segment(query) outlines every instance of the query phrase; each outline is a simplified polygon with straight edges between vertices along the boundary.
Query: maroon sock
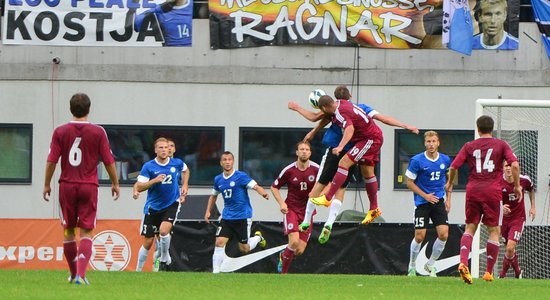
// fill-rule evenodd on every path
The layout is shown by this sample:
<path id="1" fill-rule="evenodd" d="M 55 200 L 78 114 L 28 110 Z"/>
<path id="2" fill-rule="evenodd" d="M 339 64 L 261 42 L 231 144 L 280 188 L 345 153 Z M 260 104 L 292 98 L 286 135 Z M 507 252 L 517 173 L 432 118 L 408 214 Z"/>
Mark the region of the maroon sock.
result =
<path id="1" fill-rule="evenodd" d="M 332 199 L 339 188 L 342 186 L 346 179 L 348 175 L 348 169 L 343 167 L 339 166 L 337 171 L 334 177 L 333 178 L 332 183 L 329 190 L 326 195 L 327 200 L 332 200 Z"/>
<path id="2" fill-rule="evenodd" d="M 64 241 L 63 243 L 63 247 L 64 255 L 67 261 L 69 267 L 70 273 L 71 278 L 72 278 L 76 277 L 77 271 L 77 266 L 75 258 L 76 258 L 77 254 L 77 245 L 75 240 L 71 240 L 73 241 Z"/>
<path id="3" fill-rule="evenodd" d="M 85 238 L 81 238 L 80 243 L 78 249 L 77 272 L 78 276 L 81 278 L 85 278 L 86 276 L 86 272 L 87 266 L 91 257 L 92 251 L 92 240 L 89 238 L 83 237 Z"/>
<path id="4" fill-rule="evenodd" d="M 370 206 L 369 210 L 373 210 L 377 208 L 378 208 L 377 194 L 378 188 L 378 184 L 376 176 L 371 177 L 366 179 L 365 187 L 370 204 Z"/>
<path id="5" fill-rule="evenodd" d="M 284 274 L 288 273 L 288 270 L 295 256 L 294 250 L 292 250 L 287 247 L 286 247 L 281 256 L 282 260 L 282 274 Z"/>
<path id="6" fill-rule="evenodd" d="M 500 277 L 505 277 L 508 270 L 510 266 L 511 260 L 512 259 L 510 259 L 504 255 L 502 266 L 502 269 L 500 273 Z"/>
<path id="7" fill-rule="evenodd" d="M 511 264 L 514 270 L 516 277 L 519 277 L 520 273 L 519 261 L 518 256 L 518 254 L 517 251 L 511 260 Z"/>
<path id="8" fill-rule="evenodd" d="M 467 266 L 468 266 L 468 262 L 469 254 L 471 250 L 471 246 L 472 244 L 473 238 L 470 234 L 466 233 L 464 233 L 461 239 L 460 244 L 460 262 Z"/>
<path id="9" fill-rule="evenodd" d="M 497 242 L 491 241 L 487 241 L 487 245 L 486 246 L 487 250 L 486 255 L 487 261 L 486 272 L 493 274 L 494 266 L 498 258 L 499 250 L 500 250 L 499 243 Z"/>

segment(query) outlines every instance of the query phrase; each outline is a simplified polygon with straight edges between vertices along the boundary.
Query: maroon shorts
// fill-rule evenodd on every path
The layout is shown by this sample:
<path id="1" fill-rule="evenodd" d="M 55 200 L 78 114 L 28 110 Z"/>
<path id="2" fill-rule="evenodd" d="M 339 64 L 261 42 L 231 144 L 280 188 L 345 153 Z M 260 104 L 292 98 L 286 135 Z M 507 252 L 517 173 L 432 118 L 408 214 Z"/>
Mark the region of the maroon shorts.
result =
<path id="1" fill-rule="evenodd" d="M 64 228 L 74 228 L 78 227 L 84 229 L 94 229 L 96 224 L 96 220 L 98 196 L 98 187 L 93 184 L 71 183 L 61 182 L 59 188 L 59 201 L 61 209 L 61 220 Z"/>
<path id="2" fill-rule="evenodd" d="M 500 226 L 502 222 L 503 213 L 502 208 L 502 201 L 479 201 L 469 200 L 465 202 L 466 224 L 477 224 L 482 223 L 488 226 Z"/>
<path id="3" fill-rule="evenodd" d="M 520 219 L 519 220 L 505 221 L 502 223 L 501 228 L 501 235 L 506 241 L 511 240 L 517 242 L 515 243 L 519 243 L 521 237 L 524 229 L 525 221 Z"/>
<path id="4" fill-rule="evenodd" d="M 364 165 L 373 166 L 379 161 L 380 150 L 382 145 L 382 140 L 373 140 L 369 139 L 367 140 L 359 141 L 347 152 L 347 156 L 356 163 L 360 165 Z"/>
<path id="5" fill-rule="evenodd" d="M 304 213 L 298 213 L 290 209 L 289 208 L 287 214 L 283 215 L 284 234 L 287 235 L 293 232 L 299 232 L 300 240 L 304 241 L 307 243 L 311 235 L 313 226 L 313 216 L 309 222 L 310 226 L 305 232 L 300 232 L 298 225 L 303 221 Z"/>

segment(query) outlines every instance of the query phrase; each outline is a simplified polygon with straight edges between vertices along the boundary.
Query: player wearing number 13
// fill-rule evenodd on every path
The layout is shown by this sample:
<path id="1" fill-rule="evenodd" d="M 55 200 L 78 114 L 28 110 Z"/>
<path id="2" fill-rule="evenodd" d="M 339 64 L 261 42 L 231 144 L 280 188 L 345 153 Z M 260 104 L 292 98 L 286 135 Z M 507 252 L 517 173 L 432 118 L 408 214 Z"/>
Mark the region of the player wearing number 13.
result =
<path id="1" fill-rule="evenodd" d="M 522 193 L 519 174 L 519 166 L 517 159 L 509 145 L 504 141 L 492 137 L 494 122 L 490 116 L 481 116 L 476 121 L 479 138 L 464 145 L 455 158 L 449 170 L 449 180 L 445 187 L 448 193 L 452 191 L 452 184 L 460 166 L 466 162 L 469 169 L 468 182 L 466 188 L 466 200 L 465 204 L 466 220 L 466 227 L 460 243 L 460 262 L 458 270 L 462 278 L 466 283 L 471 284 L 472 280 L 468 267 L 468 259 L 472 244 L 474 234 L 480 222 L 485 224 L 489 233 L 486 250 L 487 264 L 486 272 L 482 279 L 489 281 L 493 281 L 493 269 L 499 253 L 499 229 L 502 219 L 502 187 L 503 165 L 506 160 L 511 166 L 514 185 L 514 193 L 519 199 Z"/>
<path id="2" fill-rule="evenodd" d="M 58 127 L 54 130 L 47 159 L 43 197 L 48 202 L 51 191 L 50 185 L 58 160 L 61 160 L 61 175 L 59 181 L 59 201 L 64 232 L 63 252 L 69 266 L 70 272 L 69 283 L 88 284 L 86 277 L 86 269 L 92 253 L 92 232 L 96 224 L 96 219 L 98 195 L 98 160 L 102 160 L 112 183 L 111 190 L 115 200 L 119 197 L 120 190 L 114 160 L 105 130 L 99 126 L 88 122 L 88 118 L 91 102 L 88 96 L 82 93 L 76 93 L 70 100 L 70 110 L 73 116 L 72 121 Z M 80 227 L 80 241 L 78 247 L 75 239 L 76 227 Z"/>
<path id="3" fill-rule="evenodd" d="M 136 15 L 134 22 L 134 30 L 141 32 L 147 28 L 149 28 L 150 23 L 154 23 L 151 18 L 154 17 L 160 26 L 164 40 L 163 46 L 192 46 L 192 30 L 193 0 L 167 0 L 162 4 L 158 5 L 140 14 Z"/>

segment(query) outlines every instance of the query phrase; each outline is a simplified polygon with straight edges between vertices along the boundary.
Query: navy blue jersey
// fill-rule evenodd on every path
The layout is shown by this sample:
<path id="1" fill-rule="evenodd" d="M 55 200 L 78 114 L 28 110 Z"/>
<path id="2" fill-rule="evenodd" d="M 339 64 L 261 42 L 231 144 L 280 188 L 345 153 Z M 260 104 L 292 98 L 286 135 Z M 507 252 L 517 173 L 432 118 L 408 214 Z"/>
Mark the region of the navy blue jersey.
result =
<path id="1" fill-rule="evenodd" d="M 439 198 L 444 198 L 445 194 L 444 188 L 446 181 L 446 173 L 451 164 L 451 160 L 446 154 L 439 153 L 436 159 L 433 160 L 427 157 L 426 152 L 415 155 L 410 161 L 406 172 L 406 176 L 414 181 L 417 186 L 423 191 L 428 194 L 434 193 L 435 196 Z M 418 194 L 414 193 L 414 197 L 415 207 L 428 202 Z"/>
<path id="2" fill-rule="evenodd" d="M 214 177 L 214 186 L 212 191 L 212 195 L 216 196 L 220 193 L 223 197 L 224 201 L 224 208 L 222 212 L 222 218 L 226 220 L 235 220 L 252 218 L 252 209 L 247 189 L 251 189 L 258 184 L 244 172 L 235 169 L 231 176 L 225 177 L 223 173 Z"/>
<path id="3" fill-rule="evenodd" d="M 144 209 L 144 214 L 148 214 L 150 209 L 157 211 L 163 210 L 168 207 L 180 198 L 180 191 L 178 182 L 182 172 L 185 171 L 185 165 L 182 160 L 175 158 L 169 158 L 169 161 L 163 165 L 157 162 L 156 159 L 151 160 L 145 163 L 142 168 L 137 180 L 140 182 L 147 182 L 150 180 L 155 178 L 161 174 L 165 174 L 166 176 L 163 181 L 152 185 L 147 191 L 147 197 Z"/>
<path id="4" fill-rule="evenodd" d="M 165 12 L 161 6 L 162 5 L 157 5 L 153 8 L 146 11 L 136 16 L 134 21 L 135 31 L 140 29 L 146 16 L 151 13 L 155 15 L 161 28 L 164 39 L 164 46 L 192 46 L 192 27 L 193 5 L 193 1 L 187 1 L 186 5 L 179 6 L 175 6 L 171 9 Z"/>
<path id="5" fill-rule="evenodd" d="M 338 146 L 343 136 L 342 128 L 341 128 L 336 124 L 333 123 L 326 131 L 324 135 L 322 140 L 322 144 L 327 147 L 331 147 L 333 148 Z M 372 117 L 378 113 L 378 112 L 365 104 L 357 104 L 357 106 L 361 108 L 364 112 L 372 118 Z M 344 147 L 344 151 L 349 150 L 354 144 L 350 143 Z"/>

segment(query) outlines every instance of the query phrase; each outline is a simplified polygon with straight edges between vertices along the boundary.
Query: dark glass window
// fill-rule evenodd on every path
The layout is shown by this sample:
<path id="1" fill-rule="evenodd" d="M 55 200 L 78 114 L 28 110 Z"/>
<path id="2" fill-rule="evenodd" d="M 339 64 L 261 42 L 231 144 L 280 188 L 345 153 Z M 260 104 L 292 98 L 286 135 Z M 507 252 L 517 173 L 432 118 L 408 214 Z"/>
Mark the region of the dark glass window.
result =
<path id="1" fill-rule="evenodd" d="M 33 131 L 32 124 L 0 124 L 0 182 L 5 183 L 31 183 L 32 179 L 32 133 Z"/>
<path id="2" fill-rule="evenodd" d="M 240 140 L 239 169 L 248 173 L 250 177 L 257 181 L 261 186 L 269 186 L 278 175 L 282 169 L 292 162 L 296 160 L 295 147 L 298 142 L 302 140 L 311 129 L 307 128 L 254 128 L 240 127 Z M 311 143 L 312 147 L 312 153 L 311 160 L 319 164 L 321 163 L 321 159 L 325 152 L 326 148 L 321 142 L 324 130 L 317 134 Z M 356 181 L 350 183 L 349 188 L 355 187 L 354 183 L 364 187 L 363 181 L 358 170 L 355 174 Z M 376 171 L 379 180 L 379 169 L 377 164 Z"/>
<path id="3" fill-rule="evenodd" d="M 426 150 L 424 144 L 424 133 L 428 130 L 421 130 L 419 136 L 406 130 L 399 129 L 395 131 L 395 140 L 394 189 L 407 189 L 406 184 L 406 177 L 405 173 L 409 164 L 410 159 L 414 156 Z M 462 147 L 465 143 L 474 139 L 474 130 L 434 130 L 439 134 L 440 142 L 439 152 L 443 153 L 454 159 Z M 468 172 L 467 166 L 465 163 L 458 171 L 458 177 L 454 189 L 462 190 L 466 187 Z"/>
<path id="4" fill-rule="evenodd" d="M 107 133 L 116 162 L 121 184 L 134 184 L 144 163 L 156 157 L 154 150 L 154 141 L 161 136 L 174 140 L 176 147 L 175 157 L 182 159 L 190 169 L 190 185 L 212 185 L 214 176 L 221 172 L 219 160 L 224 144 L 224 127 L 192 127 L 170 126 L 144 126 L 112 125 L 103 125 Z M 109 183 L 105 169 L 101 165 L 99 178 L 104 183 Z"/>

